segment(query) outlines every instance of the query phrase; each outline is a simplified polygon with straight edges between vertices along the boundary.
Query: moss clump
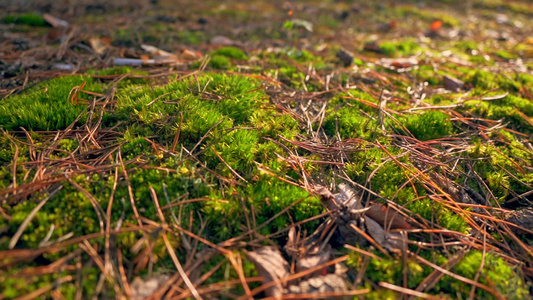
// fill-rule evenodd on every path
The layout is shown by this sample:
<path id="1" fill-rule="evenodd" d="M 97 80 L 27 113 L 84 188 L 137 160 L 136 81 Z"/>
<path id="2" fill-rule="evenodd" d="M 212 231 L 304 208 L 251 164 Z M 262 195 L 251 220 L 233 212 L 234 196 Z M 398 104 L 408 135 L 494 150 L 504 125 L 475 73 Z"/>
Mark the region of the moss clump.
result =
<path id="1" fill-rule="evenodd" d="M 41 130 L 47 131 L 64 129 L 74 121 L 86 106 L 84 105 L 75 105 L 70 102 L 69 95 L 74 87 L 78 87 L 85 83 L 83 90 L 94 92 L 102 92 L 102 87 L 92 78 L 85 76 L 69 76 L 61 78 L 55 78 L 40 84 L 30 92 L 26 92 L 22 94 L 13 96 L 3 100 L 0 110 L 0 127 L 9 130 L 17 130 L 21 127 L 34 131 Z M 89 101 L 93 97 L 80 92 L 78 97 Z"/>
<path id="2" fill-rule="evenodd" d="M 525 133 L 529 133 L 533 132 L 533 127 L 517 110 L 530 118 L 533 116 L 533 103 L 523 98 L 512 95 L 508 95 L 501 99 L 493 101 L 467 101 L 461 111 L 466 111 L 484 118 L 495 120 L 503 119 L 511 123 L 510 127 Z"/>
<path id="3" fill-rule="evenodd" d="M 478 94 L 484 94 L 488 90 L 496 89 L 500 89 L 511 92 L 517 92 L 521 90 L 522 85 L 520 77 L 513 79 L 515 75 L 509 74 L 499 74 L 481 70 L 471 70 L 466 77 L 465 82 L 470 84 L 477 89 Z"/>
<path id="4" fill-rule="evenodd" d="M 136 89 L 126 85 L 117 90 L 115 98 L 118 102 L 109 109 L 114 118 L 107 125 L 124 134 L 115 141 L 115 147 L 123 156 L 136 209 L 145 219 L 158 220 L 150 189 L 154 190 L 162 206 L 176 199 L 204 199 L 180 205 L 179 212 L 183 223 L 199 229 L 208 224 L 202 235 L 215 244 L 247 231 L 242 222 L 254 211 L 254 227 L 270 221 L 260 232 L 265 235 L 284 229 L 295 221 L 301 221 L 322 212 L 323 208 L 319 200 L 300 188 L 282 181 L 259 170 L 256 162 L 295 181 L 299 179 L 300 174 L 294 171 L 289 164 L 278 160 L 276 153 L 284 153 L 284 149 L 275 143 L 266 139 L 281 136 L 292 138 L 301 131 L 298 124 L 291 116 L 282 114 L 269 107 L 264 90 L 258 89 L 260 83 L 247 77 L 218 74 L 207 74 L 198 77 L 198 81 L 189 79 L 171 82 L 165 86 Z M 88 171 L 71 177 L 72 182 L 62 182 L 63 189 L 44 205 L 29 224 L 16 245 L 22 248 L 37 248 L 51 231 L 48 241 L 53 242 L 70 233 L 75 237 L 102 232 L 100 208 L 106 208 L 113 193 L 115 199 L 110 218 L 112 227 L 122 224 L 136 224 L 127 183 L 120 179 L 116 188 L 113 173 Z M 10 206 L 2 206 L 12 219 L 0 221 L 0 227 L 7 226 L 7 236 L 12 235 L 45 194 L 35 193 L 32 198 Z M 1 281 L 0 288 L 13 298 L 53 282 L 57 277 L 43 277 L 36 281 Z M 159 234 L 153 234 L 154 271 L 172 268 L 173 263 Z M 143 236 L 137 231 L 118 234 L 113 242 L 123 251 L 124 260 L 134 261 L 138 254 L 128 251 Z M 60 157 L 64 151 L 74 151 L 79 145 L 77 140 L 62 139 L 51 156 Z M 173 143 L 178 129 L 181 133 L 175 156 L 155 151 L 150 139 L 168 149 Z M 12 179 L 10 165 L 0 168 L 0 182 L 6 187 Z M 92 276 L 84 281 L 84 295 L 91 295 L 99 276 Z M 2 155 L 7 163 L 13 159 L 14 147 L 3 147 Z M 43 254 L 43 259 L 54 262 L 65 253 L 51 252 Z M 25 96 L 42 102 L 45 96 L 38 90 Z M 32 135 L 35 144 L 46 146 L 44 136 Z M 302 201 L 280 217 L 271 218 L 297 201 Z M 28 159 L 28 150 L 20 145 L 19 160 Z M 226 183 L 242 178 L 248 183 L 242 186 Z M 316 221 L 302 225 L 303 229 L 313 231 Z M 103 245 L 104 239 L 99 237 L 90 240 L 93 245 Z M 171 222 L 173 209 L 163 209 L 167 219 Z M 9 289 L 5 285 L 24 285 L 29 289 Z M 179 249 L 179 238 L 169 237 L 172 245 Z M 223 272 L 211 280 L 216 282 L 228 277 Z M 71 294 L 72 285 L 64 284 L 65 295 Z M 0 248 L 7 249 L 8 238 L 0 241 Z M 184 154 L 194 150 L 195 159 Z M 65 77 L 56 80 L 69 82 L 73 78 Z M 180 259 L 184 259 L 184 252 L 176 250 Z M 0 141 L 7 144 L 10 140 L 3 136 Z M 17 264 L 11 267 L 14 271 L 23 266 Z M 138 167 L 139 159 L 143 160 L 143 168 Z M 67 247 L 69 252 L 75 249 L 76 245 Z M 213 173 L 204 172 L 207 166 Z M 19 178 L 18 185 L 26 183 Z M 158 101 L 153 100 L 168 93 Z M 20 176 L 28 172 L 21 170 Z M 198 82 L 202 88 L 198 92 Z"/>
<path id="5" fill-rule="evenodd" d="M 197 31 L 181 30 L 178 34 L 178 40 L 186 44 L 195 45 L 196 45 L 206 41 L 206 37 L 204 32 L 202 31 Z M 174 31 L 174 28 L 170 30 Z"/>
<path id="6" fill-rule="evenodd" d="M 509 60 L 518 58 L 518 55 L 514 54 L 504 50 L 499 50 L 495 52 L 495 55 L 503 59 Z"/>
<path id="7" fill-rule="evenodd" d="M 214 55 L 210 60 L 208 64 L 209 66 L 210 67 L 216 69 L 228 69 L 232 65 L 230 61 L 226 56 L 218 55 Z"/>
<path id="8" fill-rule="evenodd" d="M 511 145 L 493 145 L 485 143 L 478 139 L 473 140 L 470 147 L 467 152 L 468 157 L 477 161 L 473 166 L 466 165 L 464 167 L 466 171 L 473 169 L 484 181 L 490 189 L 490 192 L 498 202 L 503 203 L 509 195 L 510 191 L 518 194 L 525 193 L 530 190 L 529 185 L 533 183 L 533 174 L 522 169 L 520 165 L 530 165 L 533 161 L 530 152 L 525 149 L 514 137 L 508 133 L 500 133 L 500 135 L 506 136 L 509 141 L 511 141 Z M 484 195 L 489 192 L 484 190 L 480 190 L 476 184 L 472 185 L 474 189 Z M 513 176 L 508 175 L 513 173 Z M 489 199 L 494 201 L 494 198 Z"/>
<path id="9" fill-rule="evenodd" d="M 418 76 L 419 81 L 425 81 L 434 86 L 442 84 L 442 79 L 434 69 L 433 66 L 425 65 L 424 65 L 419 67 L 419 68 L 416 72 L 417 78 Z"/>
<path id="10" fill-rule="evenodd" d="M 4 23 L 8 23 L 26 25 L 39 27 L 43 27 L 47 24 L 45 20 L 40 15 L 32 13 L 24 13 L 26 14 L 12 15 L 11 15 L 4 17 L 3 21 Z"/>
<path id="11" fill-rule="evenodd" d="M 470 250 L 451 271 L 461 276 L 471 279 L 475 279 L 479 271 L 479 283 L 493 288 L 505 298 L 510 299 L 522 299 L 527 298 L 529 292 L 520 278 L 508 264 L 501 258 L 491 253 L 486 253 L 484 259 L 484 267 L 480 269 L 483 253 L 476 250 Z M 404 284 L 403 274 L 407 271 L 407 288 L 416 289 L 419 285 L 434 269 L 412 258 L 403 264 L 399 264 L 395 259 L 383 258 L 379 259 L 371 258 L 366 269 L 365 275 L 371 282 L 386 282 L 397 285 Z M 471 285 L 446 275 L 432 288 L 423 292 L 433 295 L 445 297 L 450 294 L 464 299 L 468 297 L 472 289 Z M 370 288 L 371 292 L 364 296 L 370 299 L 383 299 L 396 298 L 400 295 L 364 282 L 364 288 Z M 417 254 L 437 265 L 444 265 L 449 259 L 442 254 L 424 250 Z M 362 254 L 352 252 L 347 264 L 358 270 L 363 262 Z M 480 299 L 495 299 L 494 295 L 483 289 L 477 287 L 474 296 Z"/>
<path id="12" fill-rule="evenodd" d="M 347 94 L 341 93 L 329 101 L 328 112 L 324 121 L 323 127 L 326 133 L 330 136 L 336 136 L 338 131 L 342 139 L 355 138 L 368 138 L 373 135 L 377 127 L 376 119 L 368 118 L 368 114 L 377 115 L 377 109 L 363 103 L 357 99 L 368 102 L 375 103 L 376 101 L 372 96 L 365 92 L 354 90 Z M 350 99 L 345 97 L 356 98 L 356 100 Z"/>
<path id="13" fill-rule="evenodd" d="M 459 275 L 472 279 L 474 279 L 477 273 L 480 272 L 479 282 L 487 286 L 494 287 L 504 298 L 511 299 L 524 299 L 528 297 L 529 293 L 521 279 L 503 259 L 491 253 L 486 253 L 483 267 L 480 271 L 483 253 L 479 251 L 470 251 L 453 269 L 453 271 Z M 469 284 L 466 284 L 450 277 L 446 276 L 438 284 L 439 288 L 448 292 L 455 291 L 467 298 L 472 288 Z M 494 299 L 494 295 L 477 287 L 475 296 L 480 299 Z"/>
<path id="14" fill-rule="evenodd" d="M 421 141 L 425 141 L 429 140 L 442 138 L 449 135 L 453 134 L 453 126 L 449 120 L 449 116 L 439 111 L 431 111 L 420 114 L 411 116 L 405 120 L 404 124 L 411 134 L 415 137 Z"/>
<path id="15" fill-rule="evenodd" d="M 223 47 L 216 50 L 212 53 L 213 56 L 217 55 L 224 56 L 230 58 L 242 60 L 247 60 L 248 58 L 244 51 L 238 48 L 234 47 Z"/>
<path id="16" fill-rule="evenodd" d="M 379 51 L 383 54 L 387 56 L 396 57 L 400 57 L 413 55 L 417 51 L 420 49 L 420 45 L 414 41 L 410 40 L 404 40 L 406 41 L 392 42 L 383 42 L 379 44 Z"/>

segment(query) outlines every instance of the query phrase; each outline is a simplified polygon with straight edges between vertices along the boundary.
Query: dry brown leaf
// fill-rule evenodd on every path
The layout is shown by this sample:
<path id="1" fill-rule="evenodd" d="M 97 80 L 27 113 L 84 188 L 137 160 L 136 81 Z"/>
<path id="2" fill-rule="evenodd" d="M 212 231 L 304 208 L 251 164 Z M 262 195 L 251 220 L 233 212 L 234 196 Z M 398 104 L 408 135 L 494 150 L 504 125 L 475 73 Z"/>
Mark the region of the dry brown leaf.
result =
<path id="1" fill-rule="evenodd" d="M 367 216 L 378 222 L 381 225 L 389 229 L 409 229 L 412 227 L 408 223 L 406 219 L 398 212 L 391 208 L 377 203 L 371 203 L 371 204 L 365 214 Z"/>
<path id="2" fill-rule="evenodd" d="M 343 49 L 339 49 L 336 54 L 336 57 L 346 66 L 350 66 L 353 62 L 354 57 L 353 53 Z"/>
<path id="3" fill-rule="evenodd" d="M 185 60 L 194 60 L 198 59 L 202 57 L 201 53 L 186 49 L 183 49 L 181 52 L 181 58 Z"/>
<path id="4" fill-rule="evenodd" d="M 109 47 L 110 45 L 108 39 L 101 38 L 97 37 L 92 37 L 90 38 L 89 39 L 89 43 L 91 47 L 96 53 L 100 55 L 105 53 L 105 52 Z"/>
<path id="5" fill-rule="evenodd" d="M 310 294 L 314 293 L 337 292 L 343 292 L 348 290 L 344 277 L 337 274 L 326 274 L 328 275 L 313 277 L 299 282 L 299 284 L 289 286 L 285 292 L 287 294 Z M 341 297 L 335 297 L 335 299 L 351 299 L 351 296 L 343 296 Z M 326 298 L 312 298 L 315 299 L 328 299 Z"/>
<path id="6" fill-rule="evenodd" d="M 362 209 L 362 207 L 359 194 L 353 189 L 348 185 L 344 183 L 342 183 L 338 185 L 339 191 L 339 193 L 334 195 L 335 199 L 338 204 L 343 206 L 350 210 L 353 210 Z"/>
<path id="7" fill-rule="evenodd" d="M 70 24 L 66 21 L 45 13 L 44 15 L 43 13 L 43 19 L 55 28 L 64 27 L 68 27 L 69 25 Z"/>
<path id="8" fill-rule="evenodd" d="M 299 259 L 296 263 L 296 272 L 298 273 L 318 266 L 326 263 L 331 260 L 331 246 L 328 245 L 326 249 L 320 252 L 315 255 L 309 255 L 303 258 Z M 322 275 L 328 270 L 323 269 L 313 273 L 306 277 L 310 277 L 314 275 Z"/>
<path id="9" fill-rule="evenodd" d="M 390 251 L 400 251 L 402 248 L 401 235 L 396 233 L 389 233 L 384 230 L 378 222 L 367 216 L 364 216 L 365 220 L 366 229 L 370 236 L 382 247 Z"/>
<path id="10" fill-rule="evenodd" d="M 220 36 L 220 35 L 212 38 L 210 42 L 212 45 L 223 46 L 229 46 L 242 47 L 243 45 L 243 43 L 242 42 L 233 40 L 225 36 Z"/>
<path id="11" fill-rule="evenodd" d="M 141 48 L 148 53 L 153 56 L 159 56 L 164 57 L 169 56 L 173 56 L 173 54 L 164 50 L 158 48 L 154 46 L 145 44 L 141 44 Z"/>
<path id="12" fill-rule="evenodd" d="M 133 281 L 130 283 L 131 295 L 131 299 L 145 299 L 149 297 L 157 291 L 159 287 L 165 283 L 170 277 L 162 274 L 163 275 L 154 275 L 146 279 L 143 279 L 139 277 L 135 277 Z"/>
<path id="13" fill-rule="evenodd" d="M 266 284 L 289 276 L 288 264 L 283 257 L 280 251 L 273 247 L 269 246 L 266 246 L 250 252 L 246 252 L 247 257 L 254 263 L 259 276 L 263 278 L 263 283 Z M 282 285 L 278 283 L 266 289 L 265 292 L 269 297 L 278 297 L 282 295 L 283 291 Z"/>
<path id="14" fill-rule="evenodd" d="M 393 69 L 403 69 L 412 67 L 418 65 L 419 61 L 414 57 L 410 57 L 406 58 L 381 58 L 379 62 L 383 67 Z"/>
<path id="15" fill-rule="evenodd" d="M 444 75 L 443 78 L 443 82 L 444 86 L 447 90 L 456 91 L 462 89 L 464 85 L 464 83 L 463 81 L 448 75 Z"/>

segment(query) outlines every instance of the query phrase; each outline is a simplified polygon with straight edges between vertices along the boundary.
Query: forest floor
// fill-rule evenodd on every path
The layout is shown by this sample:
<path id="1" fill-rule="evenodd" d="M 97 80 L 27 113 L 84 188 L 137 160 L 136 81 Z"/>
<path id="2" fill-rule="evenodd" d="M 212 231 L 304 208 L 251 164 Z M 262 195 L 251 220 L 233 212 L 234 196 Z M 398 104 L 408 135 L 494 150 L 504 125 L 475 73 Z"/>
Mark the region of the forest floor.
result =
<path id="1" fill-rule="evenodd" d="M 364 299 L 529 299 L 533 292 L 533 7 L 529 1 L 386 1 L 371 4 L 364 1 L 130 1 L 35 1 L 0 2 L 0 295 L 0 299 L 66 298 L 175 299 L 197 298 Z"/>

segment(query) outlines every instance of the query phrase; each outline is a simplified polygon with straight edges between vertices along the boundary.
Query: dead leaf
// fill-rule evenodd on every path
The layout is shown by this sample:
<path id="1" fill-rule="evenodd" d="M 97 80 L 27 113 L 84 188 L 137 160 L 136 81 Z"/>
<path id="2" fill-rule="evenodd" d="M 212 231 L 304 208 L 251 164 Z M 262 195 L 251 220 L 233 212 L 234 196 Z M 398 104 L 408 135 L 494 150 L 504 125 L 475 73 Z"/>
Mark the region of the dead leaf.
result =
<path id="1" fill-rule="evenodd" d="M 298 241 L 299 237 L 296 232 L 296 228 L 292 226 L 289 230 L 288 236 L 288 240 L 285 246 L 284 247 L 285 252 L 290 256 L 294 258 L 295 257 L 299 254 L 300 250 L 298 246 Z"/>
<path id="2" fill-rule="evenodd" d="M 455 91 L 459 90 L 464 86 L 464 82 L 458 79 L 448 75 L 444 75 L 443 77 L 443 81 L 444 87 L 448 90 Z"/>
<path id="3" fill-rule="evenodd" d="M 167 275 L 160 274 L 162 275 L 155 275 L 148 278 L 147 279 L 143 279 L 139 277 L 135 277 L 130 285 L 131 293 L 131 299 L 145 299 L 149 297 L 157 291 L 159 287 L 167 281 L 170 277 Z"/>
<path id="4" fill-rule="evenodd" d="M 175 55 L 171 55 L 167 56 L 155 56 L 153 59 L 155 64 L 168 65 L 176 64 L 179 63 L 179 60 L 177 56 Z"/>
<path id="5" fill-rule="evenodd" d="M 336 54 L 336 56 L 346 67 L 351 65 L 353 63 L 354 55 L 350 52 L 346 50 L 342 49 L 339 49 Z"/>
<path id="6" fill-rule="evenodd" d="M 320 252 L 315 255 L 309 255 L 303 258 L 299 259 L 296 263 L 296 272 L 298 273 L 318 266 L 326 263 L 331 260 L 331 255 L 332 253 L 331 246 L 327 245 L 329 246 L 324 250 Z M 327 273 L 327 269 L 323 269 L 315 272 L 305 277 L 311 277 L 315 275 L 324 275 Z"/>
<path id="7" fill-rule="evenodd" d="M 507 220 L 508 221 L 514 224 L 530 231 L 533 231 L 533 208 L 526 208 L 511 213 Z M 527 233 L 526 231 L 520 229 L 513 226 L 510 226 L 511 228 L 516 234 Z"/>
<path id="8" fill-rule="evenodd" d="M 158 48 L 154 46 L 145 44 L 141 44 L 141 46 L 140 46 L 143 50 L 147 52 L 153 56 L 163 56 L 161 57 L 169 56 L 173 56 L 173 54 L 164 50 Z"/>
<path id="9" fill-rule="evenodd" d="M 343 205 L 345 207 L 350 210 L 357 209 L 361 209 L 362 207 L 360 199 L 359 193 L 358 193 L 348 185 L 344 183 L 342 183 L 338 185 L 339 191 L 340 192 L 334 195 L 336 201 L 339 205 Z"/>
<path id="10" fill-rule="evenodd" d="M 378 203 L 371 203 L 371 204 L 365 214 L 367 216 L 378 222 L 382 227 L 393 229 L 410 229 L 411 227 L 403 216 L 392 208 L 382 205 Z"/>
<path id="11" fill-rule="evenodd" d="M 181 52 L 181 58 L 185 60 L 194 60 L 198 59 L 202 57 L 201 53 L 194 51 L 186 49 L 183 49 Z"/>
<path id="12" fill-rule="evenodd" d="M 406 58 L 384 58 L 380 59 L 380 65 L 386 68 L 392 69 L 394 70 L 407 69 L 412 67 L 418 65 L 419 61 L 414 57 L 410 57 Z"/>
<path id="13" fill-rule="evenodd" d="M 93 37 L 89 38 L 89 43 L 91 47 L 95 52 L 96 53 L 100 55 L 104 54 L 106 50 L 110 47 L 109 40 L 110 39 L 106 39 L 98 37 Z"/>
<path id="14" fill-rule="evenodd" d="M 303 28 L 308 31 L 311 32 L 313 32 L 313 25 L 311 22 L 301 19 L 292 19 L 291 21 L 294 25 L 295 27 L 299 27 Z"/>
<path id="15" fill-rule="evenodd" d="M 223 36 L 219 35 L 212 38 L 210 42 L 212 45 L 221 46 L 230 46 L 241 47 L 245 45 L 242 42 L 233 40 L 225 36 Z"/>
<path id="16" fill-rule="evenodd" d="M 315 293 L 336 292 L 343 292 L 348 290 L 345 279 L 341 276 L 337 274 L 326 274 L 328 275 L 313 277 L 299 282 L 299 284 L 289 286 L 285 292 L 287 294 L 311 294 Z M 351 299 L 351 296 L 343 296 L 341 297 L 335 297 L 335 299 Z M 315 299 L 330 299 L 330 297 L 325 298 L 312 298 Z"/>
<path id="17" fill-rule="evenodd" d="M 68 27 L 69 25 L 70 24 L 66 21 L 45 13 L 43 16 L 43 19 L 55 28 L 62 27 Z"/>
<path id="18" fill-rule="evenodd" d="M 380 224 L 368 216 L 364 216 L 367 231 L 372 238 L 382 247 L 390 251 L 400 251 L 402 248 L 401 235 L 396 233 L 388 233 L 382 228 Z"/>
<path id="19" fill-rule="evenodd" d="M 262 283 L 266 284 L 289 276 L 288 268 L 288 264 L 283 257 L 280 251 L 273 247 L 269 246 L 266 246 L 250 252 L 246 252 L 247 257 L 253 262 L 260 277 L 264 278 Z M 266 289 L 265 292 L 269 297 L 278 297 L 282 295 L 283 291 L 282 285 L 279 283 Z"/>

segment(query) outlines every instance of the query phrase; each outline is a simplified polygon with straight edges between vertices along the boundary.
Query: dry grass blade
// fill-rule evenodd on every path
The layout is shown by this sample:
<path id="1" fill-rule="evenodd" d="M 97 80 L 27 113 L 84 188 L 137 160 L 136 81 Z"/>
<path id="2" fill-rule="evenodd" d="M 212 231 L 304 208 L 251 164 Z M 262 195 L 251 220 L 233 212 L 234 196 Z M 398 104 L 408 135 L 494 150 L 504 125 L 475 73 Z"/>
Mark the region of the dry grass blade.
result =
<path id="1" fill-rule="evenodd" d="M 181 277 L 192 294 L 195 299 L 202 299 L 202 298 L 189 278 L 185 272 L 175 253 L 174 249 L 172 247 L 165 232 L 163 232 L 162 236 L 166 247 Z M 155 190 L 150 185 L 150 193 L 158 214 L 164 227 L 168 229 L 168 224 L 167 224 L 163 214 L 159 205 L 159 202 Z"/>
<path id="2" fill-rule="evenodd" d="M 61 190 L 62 186 L 59 186 L 51 192 L 50 191 L 49 195 L 40 202 L 37 205 L 28 215 L 26 218 L 19 227 L 11 239 L 8 245 L 8 249 L 13 249 L 26 228 L 35 216 L 40 209 L 45 205 L 47 201 L 55 195 Z"/>
<path id="3" fill-rule="evenodd" d="M 39 288 L 30 293 L 20 297 L 14 299 L 19 300 L 30 300 L 38 298 L 53 289 L 73 280 L 73 276 L 68 275 L 58 279 L 51 284 L 47 286 Z"/>
<path id="4" fill-rule="evenodd" d="M 470 279 L 452 272 L 432 263 L 421 257 L 413 254 L 412 256 L 414 256 L 416 260 L 441 272 L 453 278 L 472 285 L 485 290 L 487 291 L 496 297 L 496 298 L 501 299 L 503 298 L 495 289 L 482 284 Z"/>
<path id="5" fill-rule="evenodd" d="M 429 290 L 433 288 L 434 286 L 445 274 L 437 270 L 435 270 L 430 274 L 419 284 L 415 290 L 421 292 Z M 442 268 L 451 269 L 463 258 L 466 253 L 465 251 L 460 251 L 457 253 L 444 264 L 440 266 Z"/>
<path id="6" fill-rule="evenodd" d="M 406 288 L 402 287 L 386 282 L 379 282 L 379 285 L 385 288 L 393 290 L 401 293 L 407 295 L 413 296 L 424 299 L 437 300 L 439 300 L 443 298 L 424 293 Z"/>

